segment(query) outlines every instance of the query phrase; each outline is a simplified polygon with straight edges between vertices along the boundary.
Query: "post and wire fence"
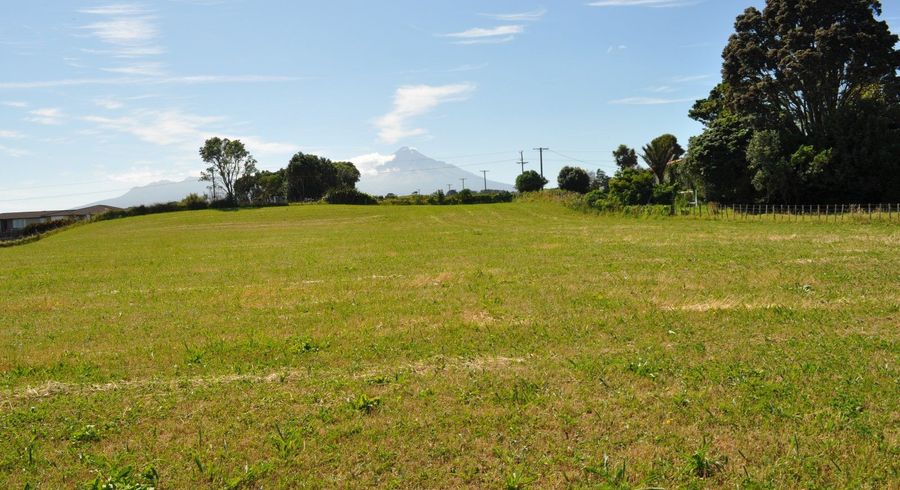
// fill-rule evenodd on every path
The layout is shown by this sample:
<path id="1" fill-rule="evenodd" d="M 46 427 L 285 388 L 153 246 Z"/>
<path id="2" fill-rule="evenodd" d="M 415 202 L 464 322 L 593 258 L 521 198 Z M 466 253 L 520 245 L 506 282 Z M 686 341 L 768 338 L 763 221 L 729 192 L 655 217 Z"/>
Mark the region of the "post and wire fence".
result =
<path id="1" fill-rule="evenodd" d="M 699 203 L 681 207 L 673 207 L 673 214 L 691 217 L 713 219 L 755 221 L 837 222 L 900 222 L 900 204 L 815 204 L 811 205 L 793 204 L 733 204 Z"/>

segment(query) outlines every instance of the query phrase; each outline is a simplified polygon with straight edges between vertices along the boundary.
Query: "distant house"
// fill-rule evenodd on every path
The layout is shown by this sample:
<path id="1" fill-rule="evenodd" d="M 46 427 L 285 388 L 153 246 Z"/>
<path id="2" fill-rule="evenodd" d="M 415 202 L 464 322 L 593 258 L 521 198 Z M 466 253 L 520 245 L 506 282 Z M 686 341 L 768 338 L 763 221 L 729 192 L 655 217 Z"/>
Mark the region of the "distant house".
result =
<path id="1" fill-rule="evenodd" d="M 29 225 L 39 223 L 44 223 L 63 220 L 74 220 L 78 221 L 91 219 L 94 216 L 113 210 L 118 210 L 119 208 L 103 205 L 96 205 L 94 206 L 72 210 L 50 211 L 41 211 L 6 213 L 0 213 L 0 238 L 11 238 L 17 236 Z"/>

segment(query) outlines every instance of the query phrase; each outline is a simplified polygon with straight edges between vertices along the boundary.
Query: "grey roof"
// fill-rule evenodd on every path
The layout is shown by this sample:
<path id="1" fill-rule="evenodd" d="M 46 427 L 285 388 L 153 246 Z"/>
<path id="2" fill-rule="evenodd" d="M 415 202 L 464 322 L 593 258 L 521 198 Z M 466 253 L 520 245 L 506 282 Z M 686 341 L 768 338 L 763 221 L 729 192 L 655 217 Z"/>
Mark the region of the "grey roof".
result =
<path id="1" fill-rule="evenodd" d="M 107 211 L 120 209 L 115 207 L 103 205 L 97 205 L 73 210 L 43 211 L 17 212 L 9 213 L 0 213 L 0 220 L 19 219 L 33 219 L 62 216 L 84 216 L 100 214 Z"/>

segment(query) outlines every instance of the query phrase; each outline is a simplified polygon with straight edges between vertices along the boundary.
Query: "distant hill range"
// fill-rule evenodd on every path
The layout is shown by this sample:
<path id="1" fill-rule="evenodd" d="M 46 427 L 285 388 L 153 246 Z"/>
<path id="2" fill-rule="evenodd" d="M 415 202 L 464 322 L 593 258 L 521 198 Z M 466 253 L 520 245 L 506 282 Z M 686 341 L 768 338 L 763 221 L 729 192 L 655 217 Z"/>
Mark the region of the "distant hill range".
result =
<path id="1" fill-rule="evenodd" d="M 484 188 L 483 175 L 467 171 L 453 165 L 430 158 L 412 148 L 404 147 L 395 152 L 392 159 L 379 168 L 377 175 L 362 175 L 357 187 L 364 192 L 375 195 L 384 195 L 390 193 L 401 195 L 407 195 L 418 191 L 422 194 L 430 194 L 440 189 L 446 192 L 449 184 L 456 190 L 461 190 L 461 179 L 466 179 L 466 187 L 478 192 Z M 513 185 L 487 180 L 487 189 L 513 191 Z"/>
<path id="2" fill-rule="evenodd" d="M 461 190 L 461 179 L 466 179 L 466 186 L 474 191 L 482 190 L 484 185 L 483 176 L 462 169 L 453 165 L 432 159 L 413 149 L 405 147 L 395 152 L 392 159 L 379 168 L 377 175 L 362 175 L 357 187 L 364 192 L 375 195 L 385 195 L 389 193 L 400 195 L 407 195 L 419 191 L 423 194 L 429 194 L 440 189 L 447 191 L 448 183 L 456 190 Z M 121 196 L 87 204 L 83 206 L 105 205 L 123 208 L 142 205 L 179 201 L 191 193 L 202 195 L 208 192 L 208 183 L 200 182 L 194 176 L 181 181 L 161 181 L 133 188 Z M 487 180 L 488 189 L 513 191 L 513 185 Z"/>
<path id="3" fill-rule="evenodd" d="M 171 181 L 165 180 L 156 182 L 143 186 L 133 188 L 121 196 L 89 204 L 86 206 L 99 205 L 105 205 L 123 208 L 141 205 L 146 205 L 179 201 L 191 193 L 195 193 L 202 196 L 207 192 L 208 183 L 201 182 L 195 177 L 190 177 L 182 181 Z"/>

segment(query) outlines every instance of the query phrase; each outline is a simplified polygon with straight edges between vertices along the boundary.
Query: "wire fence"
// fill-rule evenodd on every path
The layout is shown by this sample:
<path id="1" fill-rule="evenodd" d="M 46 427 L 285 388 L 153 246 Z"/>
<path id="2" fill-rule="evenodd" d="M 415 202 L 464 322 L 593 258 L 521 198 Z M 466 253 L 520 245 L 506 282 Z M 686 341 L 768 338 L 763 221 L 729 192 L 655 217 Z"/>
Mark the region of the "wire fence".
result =
<path id="1" fill-rule="evenodd" d="M 705 203 L 678 209 L 674 214 L 700 218 L 755 221 L 834 222 L 900 222 L 900 204 L 824 204 L 802 205 L 758 204 L 741 204 L 727 205 L 712 203 Z"/>

